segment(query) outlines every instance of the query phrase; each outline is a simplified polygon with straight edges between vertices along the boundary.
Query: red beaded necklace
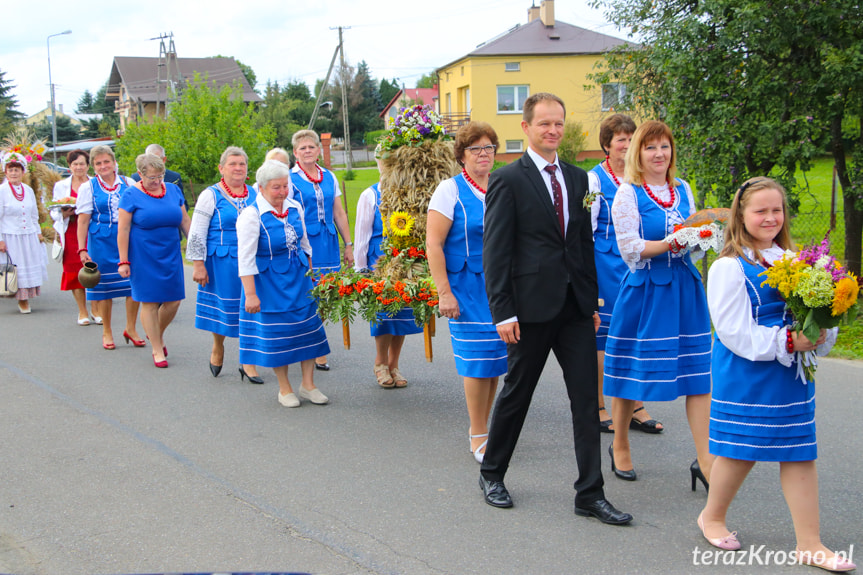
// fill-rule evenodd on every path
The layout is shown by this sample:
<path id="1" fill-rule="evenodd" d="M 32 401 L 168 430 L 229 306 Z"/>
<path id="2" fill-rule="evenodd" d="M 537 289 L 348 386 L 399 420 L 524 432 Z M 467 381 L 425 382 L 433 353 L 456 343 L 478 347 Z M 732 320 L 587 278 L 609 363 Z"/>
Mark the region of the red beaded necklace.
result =
<path id="1" fill-rule="evenodd" d="M 469 175 L 467 171 L 463 168 L 462 174 L 465 179 L 473 186 L 482 193 L 485 194 L 487 193 L 487 190 L 483 188 L 474 181 Z"/>
<path id="2" fill-rule="evenodd" d="M 161 184 L 162 191 L 159 195 L 152 193 L 146 189 L 142 183 L 140 189 L 146 194 L 154 198 L 161 198 L 165 196 L 166 192 L 166 187 L 163 181 Z"/>
<path id="3" fill-rule="evenodd" d="M 315 162 L 315 166 L 318 170 L 318 179 L 314 178 L 303 168 L 302 164 L 298 164 L 301 170 L 308 179 L 314 184 L 320 184 L 323 179 L 323 170 Z"/>
<path id="4" fill-rule="evenodd" d="M 9 180 L 9 186 L 12 192 L 14 198 L 19 201 L 23 201 L 24 197 L 24 186 L 22 183 L 20 188 L 20 192 L 16 191 L 15 186 Z"/>
<path id="5" fill-rule="evenodd" d="M 608 172 L 617 186 L 619 187 L 620 186 L 620 182 L 616 176 L 610 164 L 609 157 L 607 154 L 606 159 L 606 168 Z"/>
<path id="6" fill-rule="evenodd" d="M 115 178 L 116 182 L 114 186 L 110 187 L 105 183 L 101 176 L 97 174 L 97 179 L 101 187 L 107 192 L 113 192 L 117 190 L 120 185 L 120 181 L 119 177 L 115 173 Z"/>
<path id="7" fill-rule="evenodd" d="M 286 208 L 284 212 L 281 213 L 275 210 L 276 209 L 271 210 L 274 216 L 275 216 L 280 219 L 284 219 L 288 216 L 289 210 L 289 208 Z"/>
<path id="8" fill-rule="evenodd" d="M 225 190 L 228 194 L 230 196 L 234 198 L 245 198 L 248 194 L 248 190 L 244 184 L 243 187 L 243 192 L 239 194 L 235 194 L 225 181 L 224 177 L 221 177 L 220 183 Z"/>
<path id="9" fill-rule="evenodd" d="M 666 209 L 671 208 L 675 201 L 675 192 L 673 187 L 670 182 L 668 183 L 670 195 L 670 200 L 666 202 L 659 199 L 652 191 L 646 182 L 643 182 L 643 186 L 648 195 L 658 204 L 662 207 Z"/>

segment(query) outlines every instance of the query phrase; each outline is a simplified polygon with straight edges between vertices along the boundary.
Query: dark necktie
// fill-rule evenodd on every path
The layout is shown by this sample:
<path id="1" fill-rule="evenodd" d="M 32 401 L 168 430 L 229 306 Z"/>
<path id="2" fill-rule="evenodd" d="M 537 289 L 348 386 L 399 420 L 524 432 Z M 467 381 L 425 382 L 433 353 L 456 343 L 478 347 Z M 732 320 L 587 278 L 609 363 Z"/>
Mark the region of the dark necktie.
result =
<path id="1" fill-rule="evenodd" d="M 565 224 L 563 206 L 562 188 L 556 176 L 556 165 L 550 164 L 544 168 L 550 174 L 554 208 L 558 218 L 561 233 L 565 238 Z"/>

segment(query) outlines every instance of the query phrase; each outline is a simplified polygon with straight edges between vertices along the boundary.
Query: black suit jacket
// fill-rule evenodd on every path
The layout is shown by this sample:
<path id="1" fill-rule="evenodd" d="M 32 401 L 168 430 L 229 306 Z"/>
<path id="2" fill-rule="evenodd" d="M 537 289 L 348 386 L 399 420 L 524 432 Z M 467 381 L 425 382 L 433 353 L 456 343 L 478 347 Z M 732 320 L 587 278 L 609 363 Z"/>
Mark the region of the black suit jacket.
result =
<path id="1" fill-rule="evenodd" d="M 562 309 L 566 298 L 567 286 L 571 284 L 579 311 L 585 316 L 591 316 L 598 306 L 598 294 L 590 213 L 583 205 L 583 198 L 588 189 L 587 175 L 584 170 L 560 161 L 568 196 L 569 220 L 565 239 L 561 233 L 550 195 L 539 171 L 526 152 L 520 159 L 491 173 L 486 202 L 483 257 L 487 293 L 494 323 L 516 316 L 520 322 L 546 322 L 555 317 Z"/>

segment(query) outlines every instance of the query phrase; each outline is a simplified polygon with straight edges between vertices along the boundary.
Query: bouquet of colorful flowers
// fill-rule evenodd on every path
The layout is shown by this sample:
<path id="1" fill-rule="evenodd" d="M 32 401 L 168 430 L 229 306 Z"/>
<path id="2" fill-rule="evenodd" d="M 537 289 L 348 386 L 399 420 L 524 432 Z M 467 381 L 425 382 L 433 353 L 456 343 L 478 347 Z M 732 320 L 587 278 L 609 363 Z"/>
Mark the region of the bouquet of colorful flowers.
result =
<path id="1" fill-rule="evenodd" d="M 429 105 L 416 105 L 406 108 L 399 108 L 399 115 L 390 121 L 387 132 L 380 138 L 381 150 L 390 151 L 405 145 L 409 146 L 418 147 L 426 140 L 448 139 L 445 128 L 441 124 L 441 117 Z"/>
<path id="2" fill-rule="evenodd" d="M 858 296 L 860 287 L 858 278 L 844 268 L 829 252 L 829 232 L 820 244 L 805 247 L 797 254 L 790 252 L 762 273 L 767 279 L 762 283 L 778 289 L 794 319 L 793 328 L 814 343 L 818 340 L 821 329 L 828 329 L 856 318 Z M 817 365 L 814 352 L 807 352 L 798 358 L 805 381 L 812 381 Z"/>

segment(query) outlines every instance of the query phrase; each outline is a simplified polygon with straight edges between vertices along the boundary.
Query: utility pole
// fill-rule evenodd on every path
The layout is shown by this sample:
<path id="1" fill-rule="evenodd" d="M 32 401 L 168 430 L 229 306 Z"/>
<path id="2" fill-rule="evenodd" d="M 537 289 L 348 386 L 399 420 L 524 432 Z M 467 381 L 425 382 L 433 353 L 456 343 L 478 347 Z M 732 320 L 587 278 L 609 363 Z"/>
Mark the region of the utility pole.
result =
<path id="1" fill-rule="evenodd" d="M 168 105 L 170 97 L 176 95 L 179 72 L 175 45 L 173 39 L 173 32 L 166 34 L 162 33 L 157 37 L 150 40 L 160 40 L 159 58 L 157 66 L 156 93 L 156 108 L 155 117 L 159 117 L 160 113 L 160 104 L 161 86 L 164 81 L 166 85 L 165 119 L 168 114 Z M 165 80 L 162 80 L 162 76 L 163 68 L 165 71 Z M 168 45 L 164 44 L 166 39 L 168 40 Z M 173 72 L 177 72 L 175 76 Z"/>
<path id="2" fill-rule="evenodd" d="M 340 41 L 334 52 L 323 84 L 321 85 L 319 93 L 316 99 L 315 106 L 307 129 L 312 130 L 318 114 L 330 76 L 333 69 L 336 56 L 340 53 L 342 45 Z"/>
<path id="3" fill-rule="evenodd" d="M 342 105 L 345 143 L 346 165 L 346 171 L 352 172 L 352 157 L 350 141 L 349 121 L 348 104 L 346 90 L 347 72 L 345 67 L 344 52 L 342 34 L 343 27 L 338 27 L 339 33 L 340 59 L 341 85 Z"/>

